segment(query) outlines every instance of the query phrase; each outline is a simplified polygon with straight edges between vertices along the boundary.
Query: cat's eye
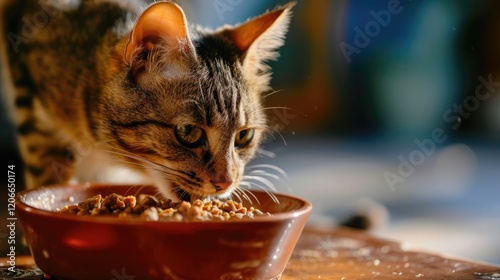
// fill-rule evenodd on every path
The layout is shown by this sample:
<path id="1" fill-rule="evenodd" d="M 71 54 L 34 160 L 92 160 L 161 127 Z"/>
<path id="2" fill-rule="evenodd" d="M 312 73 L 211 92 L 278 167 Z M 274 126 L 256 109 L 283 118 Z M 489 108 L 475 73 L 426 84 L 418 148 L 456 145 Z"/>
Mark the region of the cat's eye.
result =
<path id="1" fill-rule="evenodd" d="M 254 136 L 254 129 L 246 129 L 238 132 L 235 137 L 235 144 L 234 142 L 235 147 L 240 148 L 242 148 L 248 145 L 252 140 Z"/>
<path id="2" fill-rule="evenodd" d="M 175 129 L 175 134 L 178 141 L 182 144 L 189 147 L 195 147 L 203 145 L 205 140 L 204 139 L 204 134 L 202 129 L 193 125 L 186 125 L 182 126 L 177 126 Z"/>

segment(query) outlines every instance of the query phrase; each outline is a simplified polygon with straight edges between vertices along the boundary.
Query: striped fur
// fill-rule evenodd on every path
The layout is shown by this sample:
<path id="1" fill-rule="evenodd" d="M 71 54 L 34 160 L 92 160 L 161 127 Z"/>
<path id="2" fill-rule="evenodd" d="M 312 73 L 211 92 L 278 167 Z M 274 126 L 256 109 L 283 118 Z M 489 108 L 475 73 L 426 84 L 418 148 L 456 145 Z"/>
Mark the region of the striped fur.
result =
<path id="1" fill-rule="evenodd" d="M 25 164 L 28 187 L 77 181 L 98 181 L 153 182 L 165 196 L 226 196 L 237 188 L 242 178 L 245 165 L 253 156 L 260 143 L 266 128 L 266 120 L 262 106 L 262 93 L 269 88 L 269 69 L 263 66 L 264 61 L 275 57 L 274 52 L 283 42 L 283 36 L 288 25 L 290 5 L 273 11 L 277 16 L 255 19 L 270 26 L 255 37 L 250 48 L 241 49 L 234 38 L 226 35 L 228 29 L 238 33 L 238 27 L 226 27 L 213 31 L 200 29 L 190 32 L 186 40 L 158 39 L 152 49 L 139 44 L 127 62 L 124 56 L 136 20 L 141 14 L 139 8 L 147 5 L 130 1 L 44 1 L 40 0 L 14 1 L 8 0 L 1 7 L 1 32 L 3 39 L 2 52 L 3 72 L 9 85 L 5 89 L 10 96 L 9 103 L 14 107 L 20 150 Z M 175 134 L 177 127 L 192 125 L 202 129 L 205 144 L 194 147 L 184 145 Z M 248 129 L 255 129 L 254 138 L 247 146 L 235 147 L 235 136 Z M 124 167 L 131 176 L 125 177 L 114 172 Z M 221 188 L 218 183 L 232 183 Z"/>

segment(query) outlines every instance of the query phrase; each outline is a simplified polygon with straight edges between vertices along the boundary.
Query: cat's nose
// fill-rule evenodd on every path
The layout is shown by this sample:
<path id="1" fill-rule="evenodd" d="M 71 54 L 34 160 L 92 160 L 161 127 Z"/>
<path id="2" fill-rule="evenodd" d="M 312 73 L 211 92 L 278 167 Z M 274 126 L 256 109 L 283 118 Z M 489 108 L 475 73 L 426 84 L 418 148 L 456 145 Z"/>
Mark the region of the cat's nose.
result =
<path id="1" fill-rule="evenodd" d="M 225 190 L 229 188 L 232 184 L 234 182 L 230 181 L 226 181 L 222 182 L 218 182 L 214 183 L 213 184 L 217 190 L 217 191 L 221 190 Z"/>

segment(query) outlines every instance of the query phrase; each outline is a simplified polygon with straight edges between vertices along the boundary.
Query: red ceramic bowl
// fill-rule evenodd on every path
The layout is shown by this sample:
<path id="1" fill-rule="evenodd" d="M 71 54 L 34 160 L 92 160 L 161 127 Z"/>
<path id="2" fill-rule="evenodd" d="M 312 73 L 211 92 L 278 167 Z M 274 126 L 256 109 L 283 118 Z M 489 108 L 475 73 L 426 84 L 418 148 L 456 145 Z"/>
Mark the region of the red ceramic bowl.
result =
<path id="1" fill-rule="evenodd" d="M 282 194 L 275 194 L 281 203 L 277 204 L 264 192 L 252 191 L 261 204 L 253 203 L 254 207 L 271 213 L 273 216 L 259 216 L 254 219 L 199 222 L 180 222 L 148 221 L 107 217 L 72 216 L 53 212 L 58 208 L 68 204 L 68 197 L 72 196 L 75 202 L 81 201 L 97 194 L 107 195 L 114 193 L 137 196 L 138 192 L 152 194 L 156 192 L 153 187 L 131 186 L 88 185 L 44 187 L 22 192 L 17 195 L 16 209 L 33 256 L 38 267 L 47 274 L 58 279 L 106 280 L 117 279 L 151 280 L 156 279 L 278 279 L 284 268 L 312 210 L 311 204 L 304 199 Z M 249 207 L 250 203 L 245 201 L 244 205 Z"/>

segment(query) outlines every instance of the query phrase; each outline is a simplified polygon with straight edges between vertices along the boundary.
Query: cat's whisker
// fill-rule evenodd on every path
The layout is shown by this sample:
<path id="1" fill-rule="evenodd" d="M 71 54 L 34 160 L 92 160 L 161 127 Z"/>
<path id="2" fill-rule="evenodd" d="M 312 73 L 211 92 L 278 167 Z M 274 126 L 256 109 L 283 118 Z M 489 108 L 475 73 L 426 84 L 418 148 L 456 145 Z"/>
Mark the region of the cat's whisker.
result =
<path id="1" fill-rule="evenodd" d="M 138 154 L 129 152 L 122 149 L 117 148 L 110 145 L 108 146 L 101 146 L 104 152 L 112 153 L 135 159 L 138 160 L 143 161 L 148 160 L 143 157 L 139 156 Z"/>
<path id="2" fill-rule="evenodd" d="M 235 190 L 234 192 L 236 193 L 244 199 L 250 202 L 251 203 L 252 203 L 251 199 L 248 196 L 242 189 L 238 186 Z M 240 201 L 243 202 L 243 200 Z"/>
<path id="3" fill-rule="evenodd" d="M 273 94 L 279 93 L 285 90 L 283 89 L 278 89 L 280 90 L 275 90 L 267 94 L 263 95 L 263 97 L 264 99 L 269 97 L 270 96 L 275 95 Z"/>
<path id="4" fill-rule="evenodd" d="M 278 199 L 276 197 L 271 191 L 277 192 L 277 190 L 274 185 L 271 181 L 263 177 L 259 176 L 244 175 L 242 180 L 246 180 L 250 185 L 251 186 L 256 186 L 265 191 L 273 200 L 274 201 L 279 203 Z M 262 185 L 258 184 L 257 182 L 264 184 Z"/>
<path id="5" fill-rule="evenodd" d="M 260 168 L 267 168 L 273 170 L 277 172 L 285 178 L 288 178 L 288 173 L 287 175 L 286 171 L 281 168 L 274 165 L 268 164 L 257 164 L 255 165 L 247 166 L 247 169 L 250 170 Z"/>
<path id="6" fill-rule="evenodd" d="M 267 172 L 263 170 L 253 170 L 246 174 L 251 175 L 259 175 L 268 177 L 274 179 L 279 180 L 280 178 L 280 177 L 274 174 Z"/>
<path id="7" fill-rule="evenodd" d="M 136 186 L 130 186 L 125 193 L 126 194 L 134 188 Z M 134 193 L 133 195 L 135 195 Z"/>
<path id="8" fill-rule="evenodd" d="M 299 114 L 304 117 L 308 117 L 306 116 L 308 115 L 296 109 L 288 107 L 280 106 L 271 106 L 262 108 L 260 109 L 263 111 L 277 109 L 285 110 L 289 110 L 294 112 L 295 113 Z"/>
<path id="9" fill-rule="evenodd" d="M 140 168 L 157 172 L 167 180 L 171 182 L 173 177 L 177 176 L 180 171 L 158 163 L 152 161 L 142 157 L 136 154 L 131 154 L 130 152 L 124 151 L 114 147 L 110 147 L 106 152 L 116 155 L 118 155 L 138 161 L 139 163 L 130 162 L 122 160 L 114 159 L 119 162 L 135 166 L 136 168 Z M 189 193 L 183 190 L 182 191 L 181 198 L 185 197 L 189 195 Z"/>
<path id="10" fill-rule="evenodd" d="M 274 193 L 270 191 L 266 188 L 265 187 L 254 182 L 248 182 L 248 183 L 251 189 L 252 186 L 254 186 L 264 191 L 273 201 L 274 202 L 279 204 L 280 203 L 278 198 L 274 195 Z"/>
<path id="11" fill-rule="evenodd" d="M 162 175 L 166 175 L 166 179 L 170 179 L 174 176 L 179 176 L 179 175 L 175 173 L 183 173 L 178 170 L 152 161 L 139 156 L 135 154 L 131 154 L 128 152 L 124 152 L 116 148 L 113 149 L 116 151 L 108 150 L 109 153 L 112 153 L 120 155 L 134 159 L 138 161 L 143 162 L 147 165 L 145 168 L 159 172 Z M 181 200 L 182 198 L 190 195 L 190 193 L 179 188 L 182 192 L 181 197 L 180 195 Z M 141 165 L 138 166 L 142 167 Z"/>
<path id="12" fill-rule="evenodd" d="M 112 153 L 118 155 L 119 155 L 133 159 L 143 162 L 151 162 L 151 161 L 145 158 L 138 155 L 139 154 L 130 153 L 130 152 L 118 149 L 115 148 L 113 152 L 113 150 L 104 150 L 105 152 Z"/>
<path id="13" fill-rule="evenodd" d="M 281 169 L 281 168 L 271 164 L 257 164 L 251 165 L 246 167 L 246 171 L 248 175 L 255 175 L 272 179 L 280 182 L 279 186 L 285 188 L 289 192 L 293 193 L 293 191 L 290 187 L 288 183 L 288 175 L 285 170 Z"/>
<path id="14" fill-rule="evenodd" d="M 180 200 L 185 200 L 184 198 L 190 197 L 190 194 L 186 191 L 179 187 L 175 187 L 171 189 L 173 190 L 172 191 L 177 194 Z"/>
<path id="15" fill-rule="evenodd" d="M 274 139 L 276 140 L 277 139 L 272 132 L 274 132 L 278 134 L 282 140 L 285 146 L 287 146 L 287 143 L 284 137 L 278 129 L 273 128 L 269 128 L 270 133 L 273 138 Z"/>
<path id="16" fill-rule="evenodd" d="M 147 159 L 140 156 L 140 155 L 129 153 L 131 152 L 121 150 L 115 147 L 108 147 L 104 150 L 102 143 L 101 145 L 102 151 L 109 154 L 113 155 L 117 155 L 126 158 L 133 159 L 138 162 L 129 161 L 119 158 L 121 157 L 111 156 L 107 159 L 109 160 L 126 166 L 132 167 L 136 169 L 149 170 L 159 172 L 163 174 L 168 179 L 172 174 L 168 168 L 156 165 L 151 161 Z M 137 191 L 140 192 L 142 188 Z"/>
<path id="17" fill-rule="evenodd" d="M 115 159 L 115 161 L 133 165 L 137 167 L 158 172 L 161 175 L 168 180 L 171 180 L 172 176 L 178 176 L 174 173 L 179 171 L 169 167 L 151 161 L 134 154 L 130 154 L 127 152 L 118 151 L 118 149 L 114 149 L 117 151 L 108 150 L 107 152 L 118 155 L 131 158 L 142 163 L 138 163 L 128 162 L 123 160 Z M 181 200 L 190 196 L 190 193 L 186 191 L 179 187 L 175 187 L 171 190 L 178 195 Z M 162 197 L 166 197 L 162 192 L 158 192 L 157 196 Z"/>
<path id="18" fill-rule="evenodd" d="M 238 187 L 238 189 L 244 198 L 245 197 L 252 205 L 253 203 L 253 202 L 249 195 L 259 204 L 260 204 L 260 202 L 258 198 L 249 190 L 241 187 Z M 244 181 L 239 184 L 242 186 L 246 186 L 249 188 L 251 188 L 251 186 L 249 182 L 246 182 Z"/>
<path id="19" fill-rule="evenodd" d="M 231 193 L 230 196 L 231 200 L 234 200 L 233 196 L 235 196 L 241 204 L 243 201 L 241 197 L 238 193 L 238 192 L 235 191 Z"/>
<path id="20" fill-rule="evenodd" d="M 270 151 L 265 150 L 261 148 L 260 148 L 255 152 L 261 155 L 266 156 L 270 158 L 275 158 L 276 156 L 276 154 Z"/>
<path id="21" fill-rule="evenodd" d="M 260 109 L 261 111 L 272 110 L 276 109 L 289 110 L 295 110 L 293 109 L 288 107 L 280 106 L 268 106 L 270 107 L 265 107 Z"/>
<path id="22" fill-rule="evenodd" d="M 133 165 L 133 166 L 145 169 L 150 168 L 144 164 L 131 162 L 124 160 L 123 160 L 116 158 L 109 158 L 114 162 L 129 165 Z"/>
<path id="23" fill-rule="evenodd" d="M 137 197 L 140 193 L 141 195 L 141 191 L 146 187 L 145 185 L 141 185 L 136 191 L 134 194 L 134 196 L 135 196 Z"/>
<path id="24" fill-rule="evenodd" d="M 245 179 L 257 181 L 264 184 L 267 187 L 273 191 L 277 191 L 277 190 L 274 185 L 271 181 L 265 178 L 259 176 L 255 176 L 245 175 L 244 174 L 243 179 Z"/>
<path id="25" fill-rule="evenodd" d="M 143 162 L 143 164 L 139 163 L 136 163 L 118 159 L 114 158 L 112 158 L 113 161 L 124 164 L 136 166 L 135 167 L 141 168 L 146 170 L 147 169 L 163 172 L 165 172 L 166 171 L 162 168 L 163 169 L 156 168 L 150 164 L 154 162 L 152 162 L 145 159 L 141 160 L 136 157 L 133 158 L 134 159 Z M 118 152 L 108 151 L 109 153 L 121 155 L 125 157 L 129 157 L 132 158 L 130 155 L 123 154 Z"/>
<path id="26" fill-rule="evenodd" d="M 240 193 L 238 190 L 239 189 L 234 189 L 229 196 L 232 200 L 236 200 L 233 198 L 236 197 L 240 203 L 243 203 L 243 199 L 241 198 Z"/>
<path id="27" fill-rule="evenodd" d="M 114 149 L 115 151 L 110 150 L 106 150 L 104 151 L 110 153 L 114 154 L 119 155 L 133 159 L 144 163 L 153 165 L 158 167 L 162 169 L 166 169 L 174 171 L 178 171 L 174 169 L 169 167 L 152 161 L 145 158 L 132 153 L 115 148 Z"/>
<path id="28" fill-rule="evenodd" d="M 159 191 L 155 193 L 154 196 L 158 198 L 160 200 L 165 200 L 167 197 L 161 192 Z"/>

